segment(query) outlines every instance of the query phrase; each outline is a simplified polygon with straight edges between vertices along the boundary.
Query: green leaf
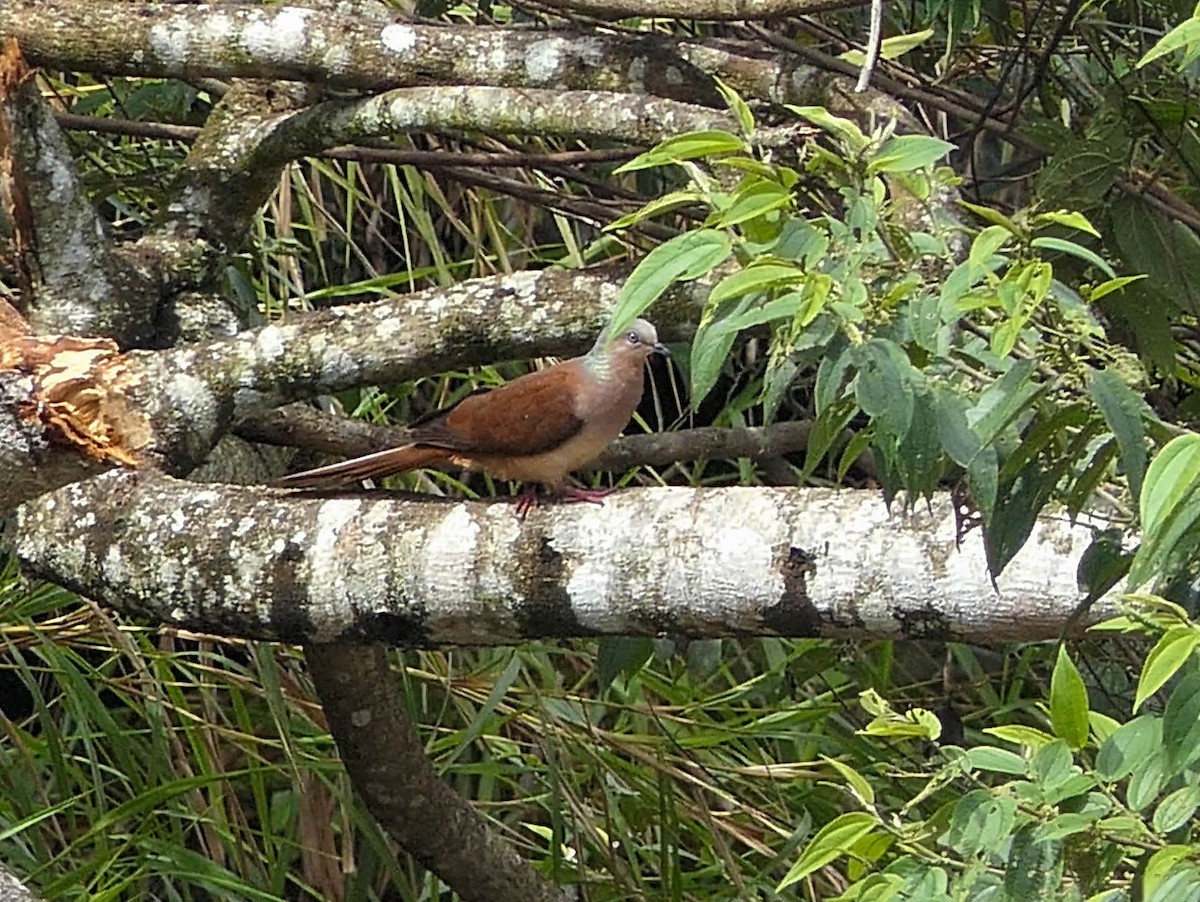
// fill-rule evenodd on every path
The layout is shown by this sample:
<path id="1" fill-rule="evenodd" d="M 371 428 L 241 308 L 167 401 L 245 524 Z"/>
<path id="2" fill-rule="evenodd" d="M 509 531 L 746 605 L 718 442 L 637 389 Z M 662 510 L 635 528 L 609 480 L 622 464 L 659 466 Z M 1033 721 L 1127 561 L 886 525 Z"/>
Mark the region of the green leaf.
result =
<path id="1" fill-rule="evenodd" d="M 1087 691 L 1083 680 L 1068 654 L 1064 645 L 1060 645 L 1056 662 L 1052 675 L 1050 697 L 1050 714 L 1055 733 L 1073 749 L 1081 749 L 1088 741 L 1088 717 L 1089 705 Z"/>
<path id="2" fill-rule="evenodd" d="M 931 29 L 925 29 L 920 31 L 884 39 L 880 43 L 879 56 L 883 59 L 895 59 L 926 42 L 935 32 Z M 865 64 L 866 56 L 863 51 L 855 50 L 851 50 L 841 53 L 838 58 L 860 67 Z"/>
<path id="3" fill-rule="evenodd" d="M 836 759 L 821 754 L 821 759 L 834 768 L 846 783 L 850 785 L 856 796 L 867 805 L 874 804 L 875 796 L 873 788 L 867 780 L 852 767 Z"/>
<path id="4" fill-rule="evenodd" d="M 1088 299 L 1093 302 L 1097 301 L 1111 293 L 1122 289 L 1126 286 L 1134 282 L 1147 278 L 1143 273 L 1135 276 L 1123 276 L 1108 280 L 1092 288 L 1088 293 Z"/>
<path id="5" fill-rule="evenodd" d="M 726 316 L 733 318 L 743 313 L 750 302 L 745 299 L 737 305 L 714 320 L 701 323 L 693 340 L 689 360 L 691 380 L 691 403 L 694 410 L 712 390 L 729 356 L 737 336 L 737 331 L 722 328 L 721 323 Z"/>
<path id="6" fill-rule="evenodd" d="M 926 135 L 899 135 L 888 139 L 868 163 L 868 173 L 913 171 L 932 164 L 955 148 L 954 144 Z"/>
<path id="7" fill-rule="evenodd" d="M 1122 301 L 1131 305 L 1135 312 L 1127 318 L 1135 327 L 1152 310 L 1156 309 L 1160 317 L 1172 315 L 1178 310 L 1200 315 L 1200 238 L 1189 227 L 1171 220 L 1140 197 L 1125 196 L 1116 200 L 1111 207 L 1110 239 L 1115 241 L 1129 270 L 1148 274 L 1146 280 L 1127 289 Z"/>
<path id="8" fill-rule="evenodd" d="M 1144 902 L 1181 902 L 1181 900 L 1190 900 L 1200 899 L 1200 869 L 1189 861 L 1176 864 L 1158 886 L 1151 892 L 1146 892 L 1143 896 Z"/>
<path id="9" fill-rule="evenodd" d="M 1200 435 L 1190 434 L 1174 438 L 1155 457 L 1148 468 L 1140 501 L 1140 512 L 1144 539 L 1135 556 L 1129 577 L 1129 588 L 1135 588 L 1153 577 L 1161 576 L 1170 559 L 1192 550 L 1197 540 L 1195 526 L 1200 518 Z"/>
<path id="10" fill-rule="evenodd" d="M 914 394 L 912 382 L 912 365 L 900 347 L 888 339 L 874 338 L 859 348 L 855 392 L 860 408 L 875 420 L 877 431 L 899 440 L 907 434 L 912 421 L 914 409 Z"/>
<path id="11" fill-rule="evenodd" d="M 968 257 L 968 262 L 972 267 L 981 268 L 988 264 L 994 254 L 1012 237 L 1008 230 L 1000 226 L 987 226 L 974 238 Z"/>
<path id="12" fill-rule="evenodd" d="M 604 637 L 600 639 L 597 654 L 597 678 L 601 692 L 605 691 L 617 676 L 629 677 L 640 672 L 654 655 L 654 640 L 649 637 Z"/>
<path id="13" fill-rule="evenodd" d="M 1015 821 L 1016 803 L 1011 797 L 993 794 L 985 789 L 971 790 L 955 804 L 949 828 L 939 842 L 947 846 L 966 858 L 985 850 L 993 850 L 1009 838 Z"/>
<path id="14" fill-rule="evenodd" d="M 1025 775 L 1029 769 L 1029 764 L 1022 756 L 1007 750 L 989 746 L 975 746 L 967 751 L 963 758 L 963 765 L 972 769 L 1016 775 Z"/>
<path id="15" fill-rule="evenodd" d="M 1159 640 L 1145 659 L 1139 681 L 1133 709 L 1135 713 L 1145 701 L 1159 690 L 1187 661 L 1200 643 L 1200 630 L 1188 624 L 1168 630 Z"/>
<path id="16" fill-rule="evenodd" d="M 1170 833 L 1189 822 L 1196 810 L 1200 805 L 1200 786 L 1193 784 L 1179 789 L 1169 794 L 1160 802 L 1153 815 L 1152 822 L 1155 829 L 1161 833 Z"/>
<path id="17" fill-rule="evenodd" d="M 753 115 L 746 101 L 729 85 L 719 78 L 714 78 L 716 86 L 722 97 L 737 120 L 743 135 L 748 137 L 753 133 L 755 126 Z"/>
<path id="18" fill-rule="evenodd" d="M 1116 783 L 1134 770 L 1142 767 L 1162 741 L 1162 724 L 1158 718 L 1147 715 L 1139 717 L 1122 725 L 1103 742 L 1096 758 L 1096 773 L 1103 781 Z"/>
<path id="19" fill-rule="evenodd" d="M 1146 808 L 1158 798 L 1167 780 L 1165 755 L 1161 748 L 1155 748 L 1141 766 L 1133 771 L 1126 792 L 1126 801 L 1129 808 L 1136 812 Z"/>
<path id="20" fill-rule="evenodd" d="M 712 217 L 709 224 L 725 228 L 748 221 L 790 204 L 792 199 L 791 192 L 776 182 L 762 179 L 755 179 L 737 193 L 728 208 Z"/>
<path id="21" fill-rule="evenodd" d="M 1036 728 L 1019 724 L 1013 724 L 996 727 L 984 728 L 983 732 L 1005 741 L 1024 746 L 1035 750 L 1056 740 L 1054 736 Z"/>
<path id="22" fill-rule="evenodd" d="M 1116 274 L 1108 263 L 1092 250 L 1067 239 L 1044 236 L 1036 238 L 1031 241 L 1031 247 L 1052 250 L 1068 254 L 1076 257 L 1094 265 L 1111 278 L 1116 278 Z"/>
<path id="23" fill-rule="evenodd" d="M 686 206 L 703 203 L 704 199 L 703 195 L 693 190 L 684 190 L 670 193 L 649 202 L 638 210 L 624 216 L 605 226 L 604 231 L 609 232 L 621 230 L 651 217 Z"/>
<path id="24" fill-rule="evenodd" d="M 1083 213 L 1062 210 L 1061 211 L 1042 213 L 1034 218 L 1034 224 L 1047 222 L 1086 232 L 1099 239 L 1102 237 Z"/>
<path id="25" fill-rule="evenodd" d="M 1119 376 L 1110 370 L 1093 371 L 1088 382 L 1089 393 L 1096 403 L 1118 442 L 1123 467 L 1128 478 L 1131 492 L 1136 501 L 1140 498 L 1147 462 L 1147 455 L 1142 417 L 1146 405 Z"/>
<path id="26" fill-rule="evenodd" d="M 1143 55 L 1135 67 L 1141 68 L 1162 57 L 1181 49 L 1190 49 L 1195 45 L 1200 43 L 1200 19 L 1194 16 L 1176 26 Z"/>
<path id="27" fill-rule="evenodd" d="M 1159 886 L 1167 875 L 1176 865 L 1190 857 L 1194 852 L 1192 845 L 1168 845 L 1158 850 L 1151 856 L 1146 865 L 1143 874 L 1143 893 L 1148 898 Z"/>
<path id="28" fill-rule="evenodd" d="M 752 307 L 737 316 L 729 316 L 713 324 L 713 329 L 722 332 L 733 331 L 738 332 L 761 324 L 783 320 L 791 320 L 799 310 L 802 302 L 802 295 L 798 292 L 792 291 L 762 305 Z"/>
<path id="29" fill-rule="evenodd" d="M 1035 825 L 1026 825 L 1017 831 L 1011 845 L 1004 877 L 1004 889 L 1009 899 L 1045 899 L 1056 898 L 1061 887 L 1064 867 L 1061 843 L 1054 841 L 1038 841 Z"/>
<path id="30" fill-rule="evenodd" d="M 641 315 L 675 281 L 694 279 L 708 272 L 726 260 L 732 251 L 731 237 L 724 231 L 701 229 L 678 236 L 652 250 L 635 268 L 619 292 L 609 330 L 610 335 L 620 334 L 635 319 Z"/>
<path id="31" fill-rule="evenodd" d="M 1001 227 L 1015 237 L 1024 242 L 1026 236 L 1024 231 L 1016 223 L 999 211 L 989 207 L 974 204 L 963 200 L 958 200 L 959 205 L 965 208 L 992 225 Z"/>
<path id="32" fill-rule="evenodd" d="M 981 450 L 981 444 L 979 439 L 969 426 L 967 419 L 967 400 L 960 395 L 944 386 L 936 385 L 933 390 L 939 441 L 944 452 L 956 463 L 966 468 Z"/>
<path id="33" fill-rule="evenodd" d="M 1162 717 L 1163 745 L 1167 753 L 1169 770 L 1173 776 L 1200 759 L 1200 672 L 1186 674 L 1172 692 Z"/>
<path id="34" fill-rule="evenodd" d="M 765 292 L 773 288 L 790 285 L 805 278 L 805 272 L 789 264 L 767 263 L 753 264 L 726 277 L 714 286 L 709 296 L 709 303 L 715 305 L 730 299 L 754 292 Z M 797 297 L 797 310 L 799 306 L 799 297 Z"/>
<path id="35" fill-rule="evenodd" d="M 809 843 L 805 850 L 780 882 L 775 891 L 779 892 L 818 870 L 845 854 L 848 848 L 875 829 L 876 821 L 874 817 L 864 812 L 848 812 L 837 817 L 820 830 Z"/>
<path id="36" fill-rule="evenodd" d="M 854 122 L 834 116 L 824 107 L 812 106 L 799 106 L 784 104 L 785 108 L 834 135 L 850 153 L 857 154 L 869 144 L 869 140 Z"/>
<path id="37" fill-rule="evenodd" d="M 749 148 L 741 137 L 721 130 L 710 130 L 687 133 L 673 137 L 662 142 L 650 150 L 643 153 L 614 170 L 619 173 L 649 168 L 703 157 L 716 154 L 735 152 L 748 152 Z"/>

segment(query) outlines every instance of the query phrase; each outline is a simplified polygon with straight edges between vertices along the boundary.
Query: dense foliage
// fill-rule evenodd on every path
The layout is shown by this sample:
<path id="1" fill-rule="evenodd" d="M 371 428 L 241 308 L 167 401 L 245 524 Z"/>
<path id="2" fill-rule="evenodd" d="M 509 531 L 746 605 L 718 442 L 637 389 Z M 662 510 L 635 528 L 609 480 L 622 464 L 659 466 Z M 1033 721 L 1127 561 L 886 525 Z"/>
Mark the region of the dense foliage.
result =
<path id="1" fill-rule="evenodd" d="M 783 641 L 682 644 L 636 640 L 472 652 L 397 654 L 397 679 L 444 775 L 554 880 L 584 885 L 589 899 L 1181 899 L 1200 897 L 1200 849 L 1191 822 L 1200 803 L 1199 682 L 1189 569 L 1200 536 L 1199 441 L 1191 432 L 1198 379 L 1200 139 L 1193 102 L 1199 27 L 1177 3 L 1012 4 L 952 0 L 888 5 L 885 52 L 874 82 L 920 118 L 862 121 L 816 106 L 780 108 L 723 90 L 741 129 L 687 135 L 588 169 L 551 165 L 502 177 L 483 170 L 316 160 L 296 166 L 254 225 L 255 242 L 228 267 L 228 289 L 256 317 L 550 263 L 581 266 L 637 250 L 641 262 L 621 297 L 617 324 L 644 311 L 671 282 L 707 277 L 715 283 L 697 335 L 675 372 L 658 371 L 644 426 L 812 420 L 808 448 L 783 462 L 791 483 L 872 485 L 910 505 L 941 489 L 962 499 L 961 530 L 983 528 L 992 569 L 1003 570 L 1040 513 L 1090 514 L 1106 524 L 1080 579 L 1096 596 L 1131 566 L 1146 593 L 1101 638 L 1073 646 L 980 649 L 957 645 Z M 295 650 L 139 629 L 57 589 L 25 586 L 10 569 L 0 579 L 3 727 L 0 755 L 0 857 L 55 899 L 437 899 L 441 885 L 396 851 L 352 795 Z M 78 135 L 93 194 L 121 233 L 144 229 L 185 149 L 169 141 Z M 62 78 L 47 85 L 73 113 L 188 123 L 203 120 L 213 98 L 178 82 Z M 771 26 L 712 25 L 713 38 L 754 38 L 833 70 L 856 71 L 866 12 L 854 10 Z M 343 397 L 360 416 L 401 421 L 513 371 L 501 366 Z M 692 485 L 752 483 L 768 478 L 745 461 L 682 464 L 635 478 Z M 492 4 L 444 9 L 421 12 L 504 24 L 519 13 Z M 790 154 L 757 143 L 762 128 L 806 128 Z M 495 486 L 443 479 L 441 487 L 483 494 Z M 612 218 L 595 228 L 596 198 L 611 202 Z M 500 144 L 462 137 L 462 152 Z"/>

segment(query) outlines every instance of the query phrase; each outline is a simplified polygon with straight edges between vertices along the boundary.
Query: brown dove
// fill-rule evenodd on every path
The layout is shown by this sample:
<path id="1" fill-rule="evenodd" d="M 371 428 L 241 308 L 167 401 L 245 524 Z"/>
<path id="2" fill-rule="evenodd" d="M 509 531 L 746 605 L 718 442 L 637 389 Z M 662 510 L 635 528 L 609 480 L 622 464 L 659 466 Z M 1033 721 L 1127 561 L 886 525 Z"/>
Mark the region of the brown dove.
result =
<path id="1" fill-rule="evenodd" d="M 286 477 L 277 483 L 288 488 L 343 484 L 443 464 L 485 471 L 499 479 L 541 484 L 568 500 L 598 501 L 606 490 L 563 489 L 567 474 L 588 464 L 623 430 L 641 400 L 644 364 L 652 353 L 667 354 L 652 324 L 639 318 L 614 338 L 604 330 L 589 353 L 522 376 L 495 389 L 470 395 L 451 407 L 433 413 L 409 425 L 410 443 Z M 523 514 L 537 502 L 531 486 L 518 497 L 518 513 Z"/>

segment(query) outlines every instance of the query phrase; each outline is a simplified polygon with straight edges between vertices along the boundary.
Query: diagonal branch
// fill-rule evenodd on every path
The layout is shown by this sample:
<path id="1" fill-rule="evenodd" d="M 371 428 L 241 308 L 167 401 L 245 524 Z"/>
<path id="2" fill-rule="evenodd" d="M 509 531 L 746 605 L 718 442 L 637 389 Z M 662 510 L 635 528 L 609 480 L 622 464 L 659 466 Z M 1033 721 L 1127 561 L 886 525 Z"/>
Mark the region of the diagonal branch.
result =
<path id="1" fill-rule="evenodd" d="M 155 277 L 136 257 L 115 251 L 106 227 L 91 204 L 64 136 L 32 79 L 20 76 L 23 64 L 14 42 L 9 41 L 0 57 L 0 151 L 0 201 L 11 213 L 19 271 L 23 273 L 23 301 L 35 331 L 112 337 L 125 346 L 144 344 L 153 333 L 158 294 Z"/>
<path id="2" fill-rule="evenodd" d="M 552 902 L 565 896 L 530 866 L 471 806 L 439 777 L 418 734 L 404 713 L 395 675 L 389 666 L 385 647 L 375 645 L 365 650 L 359 645 L 336 643 L 305 646 L 306 661 L 350 779 L 379 823 L 411 854 L 470 902 Z"/>

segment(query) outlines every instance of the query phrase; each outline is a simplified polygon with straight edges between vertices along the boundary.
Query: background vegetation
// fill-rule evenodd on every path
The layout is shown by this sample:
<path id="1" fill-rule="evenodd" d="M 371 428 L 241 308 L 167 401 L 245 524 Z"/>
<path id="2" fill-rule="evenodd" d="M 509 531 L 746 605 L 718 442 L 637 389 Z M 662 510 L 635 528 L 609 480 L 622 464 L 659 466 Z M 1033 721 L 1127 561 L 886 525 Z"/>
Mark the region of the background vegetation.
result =
<path id="1" fill-rule="evenodd" d="M 934 137 L 898 136 L 888 118 L 854 122 L 818 108 L 748 106 L 727 92 L 742 131 L 694 136 L 637 158 L 619 148 L 597 163 L 553 162 L 518 171 L 324 158 L 294 165 L 254 224 L 255 242 L 228 267 L 228 286 L 253 318 L 278 319 L 297 310 L 553 263 L 586 264 L 660 247 L 629 282 L 619 315 L 635 316 L 666 283 L 725 266 L 695 342 L 674 369 L 656 368 L 639 424 L 646 429 L 811 420 L 808 447 L 758 468 L 745 460 L 687 464 L 620 477 L 692 485 L 767 483 L 874 486 L 911 504 L 934 490 L 957 489 L 985 528 L 991 564 L 1002 569 L 1043 508 L 1103 515 L 1112 524 L 1080 580 L 1098 592 L 1122 570 L 1121 533 L 1140 524 L 1147 534 L 1135 575 L 1148 582 L 1165 573 L 1179 608 L 1150 597 L 1106 639 L 1074 645 L 979 648 L 933 643 L 603 641 L 480 651 L 397 653 L 406 702 L 444 776 L 555 881 L 580 885 L 588 899 L 813 899 L 1200 898 L 1193 816 L 1199 805 L 1196 628 L 1190 619 L 1192 421 L 1197 413 L 1200 159 L 1191 10 L 1174 3 L 1014 4 L 954 0 L 887 5 L 885 60 L 874 75 Z M 433 899 L 444 887 L 393 847 L 352 795 L 295 650 L 135 627 L 57 588 L 24 585 L 11 567 L 0 578 L 0 692 L 6 741 L 0 743 L 0 856 L 52 899 Z M 122 234 L 143 230 L 185 149 L 181 141 L 74 132 L 93 195 Z M 857 72 L 868 12 L 858 8 L 759 26 L 628 20 L 621 27 L 759 40 L 834 71 Z M 203 120 L 213 97 L 182 83 L 61 76 L 44 85 L 71 114 L 188 125 Z M 357 416 L 400 422 L 519 371 L 499 366 L 339 398 Z M 577 143 L 499 141 L 414 137 L 411 150 L 571 152 Z M 419 9 L 451 23 L 537 21 L 531 10 L 487 5 Z M 793 155 L 761 152 L 757 129 L 806 122 L 809 140 Z M 505 487 L 421 474 L 422 487 L 485 494 Z M 1149 467 L 1155 447 L 1178 435 L 1170 456 Z M 1151 633 L 1152 645 L 1118 633 Z"/>

